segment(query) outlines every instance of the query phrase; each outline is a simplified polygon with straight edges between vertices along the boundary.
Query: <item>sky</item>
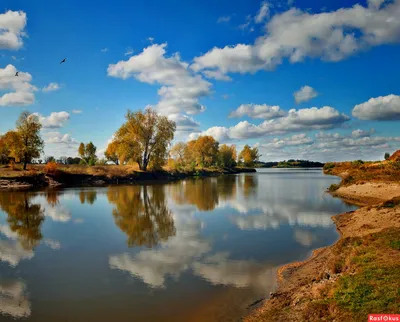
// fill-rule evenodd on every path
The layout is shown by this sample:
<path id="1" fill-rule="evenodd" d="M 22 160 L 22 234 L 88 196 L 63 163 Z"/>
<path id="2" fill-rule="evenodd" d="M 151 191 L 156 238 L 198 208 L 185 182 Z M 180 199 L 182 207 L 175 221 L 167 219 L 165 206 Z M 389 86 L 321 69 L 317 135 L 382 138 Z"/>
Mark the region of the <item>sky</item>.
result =
<path id="1" fill-rule="evenodd" d="M 138 111 L 150 106 L 177 123 L 174 142 L 191 140 L 201 135 L 213 135 L 220 143 L 235 144 L 239 150 L 246 144 L 259 147 L 263 162 L 292 159 L 307 159 L 317 161 L 378 160 L 400 148 L 400 62 L 400 0 L 343 1 L 279 0 L 264 1 L 246 0 L 160 1 L 86 1 L 2 0 L 0 7 L 0 134 L 13 129 L 20 112 L 26 110 L 37 114 L 42 126 L 46 156 L 76 156 L 79 143 L 93 141 L 101 157 L 114 132 L 122 125 L 127 110 Z"/>

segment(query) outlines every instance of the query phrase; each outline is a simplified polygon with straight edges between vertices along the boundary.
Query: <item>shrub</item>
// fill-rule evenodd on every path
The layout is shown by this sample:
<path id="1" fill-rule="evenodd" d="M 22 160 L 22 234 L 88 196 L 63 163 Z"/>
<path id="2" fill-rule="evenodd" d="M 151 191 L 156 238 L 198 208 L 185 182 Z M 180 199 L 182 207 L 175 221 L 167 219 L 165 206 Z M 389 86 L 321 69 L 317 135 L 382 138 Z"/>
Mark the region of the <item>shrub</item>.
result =
<path id="1" fill-rule="evenodd" d="M 354 166 L 358 166 L 364 164 L 364 161 L 360 160 L 356 160 L 352 162 L 353 167 Z"/>
<path id="2" fill-rule="evenodd" d="M 327 189 L 331 192 L 335 191 L 339 189 L 340 185 L 336 184 L 331 184 L 329 188 Z"/>
<path id="3" fill-rule="evenodd" d="M 331 163 L 325 163 L 323 167 L 324 170 L 328 170 L 334 168 L 335 166 L 335 164 L 330 162 Z"/>
<path id="4" fill-rule="evenodd" d="M 50 162 L 46 164 L 44 168 L 44 172 L 47 174 L 54 174 L 58 168 L 60 166 L 55 162 Z"/>

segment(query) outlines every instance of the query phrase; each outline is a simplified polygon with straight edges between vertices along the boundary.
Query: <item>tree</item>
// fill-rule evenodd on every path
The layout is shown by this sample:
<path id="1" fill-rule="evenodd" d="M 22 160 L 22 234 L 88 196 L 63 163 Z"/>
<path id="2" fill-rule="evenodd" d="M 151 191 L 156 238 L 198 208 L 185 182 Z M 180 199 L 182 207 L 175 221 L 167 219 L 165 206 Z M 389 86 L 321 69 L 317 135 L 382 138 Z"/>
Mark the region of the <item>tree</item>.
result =
<path id="1" fill-rule="evenodd" d="M 17 131 L 21 138 L 22 144 L 21 149 L 22 161 L 24 165 L 23 168 L 25 170 L 28 163 L 30 163 L 33 158 L 38 158 L 43 151 L 44 143 L 40 136 L 41 125 L 37 116 L 26 111 L 25 111 L 20 114 L 19 118 L 16 123 Z"/>
<path id="2" fill-rule="evenodd" d="M 131 160 L 137 162 L 140 169 L 146 171 L 150 161 L 153 166 L 159 166 L 167 159 L 167 150 L 170 143 L 173 139 L 176 126 L 175 122 L 169 120 L 167 117 L 158 115 L 153 109 L 147 108 L 143 113 L 142 111 L 134 112 L 128 111 L 126 115 L 126 121 L 116 133 L 116 139 L 119 146 L 118 151 L 121 158 L 125 161 Z"/>
<path id="3" fill-rule="evenodd" d="M 218 154 L 218 150 L 219 144 L 213 137 L 209 136 L 201 136 L 196 140 L 189 142 L 188 146 L 190 146 L 192 152 L 196 159 L 197 164 L 203 166 L 210 166 L 216 162 Z"/>
<path id="4" fill-rule="evenodd" d="M 55 160 L 54 156 L 46 156 L 45 158 L 45 162 L 46 164 L 52 162 L 56 162 L 56 158 Z"/>
<path id="5" fill-rule="evenodd" d="M 85 145 L 84 143 L 80 143 L 78 150 L 78 154 L 79 154 L 84 164 L 93 165 L 95 165 L 97 158 L 96 154 L 97 148 L 92 142 L 90 142 Z"/>
<path id="6" fill-rule="evenodd" d="M 386 152 L 384 156 L 385 160 L 388 160 L 390 157 L 390 153 Z"/>
<path id="7" fill-rule="evenodd" d="M 9 131 L 3 135 L 0 140 L 0 151 L 1 157 L 7 164 L 11 160 L 14 162 L 20 162 L 23 156 L 23 150 L 22 148 L 23 144 L 22 139 L 20 135 L 17 131 Z"/>
<path id="8" fill-rule="evenodd" d="M 219 166 L 231 168 L 235 166 L 236 166 L 236 160 L 237 156 L 235 144 L 230 146 L 224 144 L 219 147 L 218 160 Z"/>
<path id="9" fill-rule="evenodd" d="M 187 146 L 187 144 L 183 142 L 177 142 L 172 148 L 170 152 L 171 156 L 179 163 L 177 164 L 183 164 L 185 160 L 185 153 Z"/>
<path id="10" fill-rule="evenodd" d="M 253 166 L 255 162 L 257 162 L 258 161 L 260 156 L 261 156 L 258 151 L 258 148 L 255 147 L 251 149 L 249 145 L 245 145 L 242 151 L 240 152 L 239 157 L 239 161 L 244 162 L 242 163 L 246 166 Z"/>
<path id="11" fill-rule="evenodd" d="M 107 160 L 113 162 L 117 165 L 119 165 L 118 148 L 118 142 L 116 142 L 115 140 L 110 143 L 109 143 L 105 152 L 104 153 L 105 156 Z"/>

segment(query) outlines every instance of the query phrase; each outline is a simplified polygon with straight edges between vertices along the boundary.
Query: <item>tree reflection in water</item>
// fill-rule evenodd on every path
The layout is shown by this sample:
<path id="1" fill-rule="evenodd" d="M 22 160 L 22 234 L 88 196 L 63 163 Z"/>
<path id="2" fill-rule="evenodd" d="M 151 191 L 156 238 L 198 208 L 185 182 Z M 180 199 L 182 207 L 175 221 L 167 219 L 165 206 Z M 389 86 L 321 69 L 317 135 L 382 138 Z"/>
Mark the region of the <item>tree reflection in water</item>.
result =
<path id="1" fill-rule="evenodd" d="M 97 192 L 94 190 L 92 190 L 86 191 L 83 190 L 79 192 L 79 197 L 81 204 L 83 204 L 87 203 L 91 205 L 95 204 L 94 203 L 97 199 Z"/>
<path id="2" fill-rule="evenodd" d="M 236 188 L 237 176 L 227 176 L 221 176 L 217 178 L 188 179 L 169 186 L 169 190 L 175 202 L 179 205 L 188 204 L 195 205 L 199 211 L 213 211 L 218 204 L 220 200 L 228 201 L 236 197 Z"/>
<path id="3" fill-rule="evenodd" d="M 44 212 L 40 204 L 35 204 L 31 202 L 33 195 L 26 192 L 8 192 L 10 193 L 0 194 L 0 208 L 8 214 L 7 221 L 9 224 L 11 231 L 18 234 L 18 239 L 22 247 L 27 250 L 31 250 L 37 246 L 42 239 L 41 226 L 44 220 Z"/>
<path id="4" fill-rule="evenodd" d="M 160 185 L 152 186 L 138 186 L 110 187 L 107 193 L 109 202 L 115 205 L 113 212 L 116 225 L 129 237 L 127 242 L 129 247 L 138 246 L 144 246 L 151 247 L 156 246 L 160 241 L 165 241 L 176 233 L 172 213 L 167 206 L 165 195 L 164 187 Z"/>

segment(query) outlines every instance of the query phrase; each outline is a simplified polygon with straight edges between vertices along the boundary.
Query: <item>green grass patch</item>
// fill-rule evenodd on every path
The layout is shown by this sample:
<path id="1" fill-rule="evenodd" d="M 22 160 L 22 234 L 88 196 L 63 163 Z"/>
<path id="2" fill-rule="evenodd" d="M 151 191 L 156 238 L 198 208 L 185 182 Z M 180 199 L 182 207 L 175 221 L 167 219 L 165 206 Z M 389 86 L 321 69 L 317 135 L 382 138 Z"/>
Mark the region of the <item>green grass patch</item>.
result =
<path id="1" fill-rule="evenodd" d="M 341 187 L 340 186 L 339 184 L 331 184 L 328 189 L 328 191 L 332 192 L 337 190 Z"/>

